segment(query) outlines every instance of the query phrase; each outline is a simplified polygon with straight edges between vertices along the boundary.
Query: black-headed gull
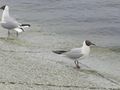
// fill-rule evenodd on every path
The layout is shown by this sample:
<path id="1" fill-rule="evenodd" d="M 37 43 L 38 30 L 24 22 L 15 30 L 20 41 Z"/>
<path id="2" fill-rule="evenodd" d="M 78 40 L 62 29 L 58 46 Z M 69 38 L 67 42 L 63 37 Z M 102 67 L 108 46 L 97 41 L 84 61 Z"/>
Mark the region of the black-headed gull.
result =
<path id="1" fill-rule="evenodd" d="M 8 37 L 10 34 L 10 30 L 15 30 L 17 33 L 16 34 L 18 37 L 18 33 L 22 32 L 23 32 L 25 27 L 30 27 L 30 24 L 21 24 L 19 23 L 13 18 L 9 15 L 9 7 L 6 5 L 5 5 L 1 7 L 0 8 L 1 9 L 3 10 L 2 18 L 0 23 L 2 27 L 8 30 Z"/>
<path id="2" fill-rule="evenodd" d="M 80 48 L 74 48 L 68 51 L 61 50 L 53 51 L 53 52 L 57 54 L 62 54 L 60 55 L 65 56 L 71 59 L 73 59 L 75 64 L 77 68 L 80 68 L 78 60 L 79 58 L 83 58 L 87 56 L 89 56 L 90 50 L 90 46 L 92 45 L 96 45 L 94 44 L 88 40 L 86 40 L 83 42 L 83 46 Z"/>

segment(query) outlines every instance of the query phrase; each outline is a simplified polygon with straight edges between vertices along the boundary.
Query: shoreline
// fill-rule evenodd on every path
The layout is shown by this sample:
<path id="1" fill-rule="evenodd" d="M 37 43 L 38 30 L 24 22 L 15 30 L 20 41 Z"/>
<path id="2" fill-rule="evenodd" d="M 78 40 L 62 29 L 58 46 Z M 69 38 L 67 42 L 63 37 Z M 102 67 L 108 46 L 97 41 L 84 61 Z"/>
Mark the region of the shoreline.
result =
<path id="1" fill-rule="evenodd" d="M 0 80 L 1 84 L 0 85 L 0 89 L 8 88 L 12 88 L 12 90 L 16 90 L 16 88 L 21 89 L 21 88 L 28 89 L 32 88 L 37 90 L 42 89 L 52 89 L 50 90 L 57 89 L 57 90 L 64 89 L 87 89 L 85 90 L 92 89 L 114 89 L 118 89 L 120 84 L 120 77 L 114 78 L 112 78 L 120 73 L 119 71 L 117 74 L 117 71 L 112 73 L 113 70 L 116 70 L 119 65 L 118 61 L 119 54 L 115 56 L 115 53 L 110 51 L 109 49 L 93 48 L 90 57 L 84 60 L 79 61 L 83 64 L 81 70 L 78 70 L 74 69 L 74 65 L 73 61 L 63 57 L 61 57 L 53 53 L 52 52 L 53 49 L 69 49 L 72 47 L 78 46 L 80 45 L 81 46 L 80 42 L 76 44 L 68 38 L 60 37 L 59 37 L 55 34 L 48 33 L 46 32 L 42 32 L 28 31 L 26 32 L 21 34 L 19 38 L 19 39 L 8 40 L 4 39 L 0 39 L 1 50 L 0 52 L 1 57 L 0 64 L 1 62 L 0 69 Z M 112 65 L 111 68 L 109 68 L 111 64 L 112 60 L 108 61 L 106 60 L 109 59 L 109 55 L 113 58 L 117 56 L 116 61 L 117 65 L 115 64 L 117 66 Z M 102 55 L 106 54 L 106 56 L 101 57 L 103 56 Z M 115 74 L 116 72 L 116 75 L 112 75 Z"/>

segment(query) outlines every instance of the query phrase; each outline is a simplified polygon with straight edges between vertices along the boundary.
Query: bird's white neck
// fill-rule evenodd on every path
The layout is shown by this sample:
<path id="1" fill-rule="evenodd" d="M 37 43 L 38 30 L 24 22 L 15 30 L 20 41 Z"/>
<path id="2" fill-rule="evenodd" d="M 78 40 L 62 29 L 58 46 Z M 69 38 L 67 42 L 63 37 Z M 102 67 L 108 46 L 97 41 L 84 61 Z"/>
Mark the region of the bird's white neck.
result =
<path id="1" fill-rule="evenodd" d="M 86 56 L 89 55 L 90 51 L 90 46 L 87 46 L 85 42 L 85 40 L 82 47 L 82 53 L 86 55 Z"/>
<path id="2" fill-rule="evenodd" d="M 4 20 L 9 17 L 9 8 L 10 7 L 6 6 L 3 12 L 2 17 L 2 21 L 6 21 Z"/>

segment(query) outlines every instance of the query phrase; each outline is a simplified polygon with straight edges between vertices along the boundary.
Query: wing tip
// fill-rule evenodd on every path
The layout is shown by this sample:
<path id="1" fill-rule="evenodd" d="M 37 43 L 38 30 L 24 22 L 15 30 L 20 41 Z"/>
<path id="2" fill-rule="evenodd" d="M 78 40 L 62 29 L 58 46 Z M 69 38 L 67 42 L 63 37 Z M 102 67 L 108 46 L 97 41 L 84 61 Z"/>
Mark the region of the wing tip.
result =
<path id="1" fill-rule="evenodd" d="M 19 26 L 26 26 L 31 27 L 31 25 L 29 24 L 22 24 Z"/>
<path id="2" fill-rule="evenodd" d="M 51 51 L 54 53 L 58 54 L 62 54 L 68 51 Z"/>

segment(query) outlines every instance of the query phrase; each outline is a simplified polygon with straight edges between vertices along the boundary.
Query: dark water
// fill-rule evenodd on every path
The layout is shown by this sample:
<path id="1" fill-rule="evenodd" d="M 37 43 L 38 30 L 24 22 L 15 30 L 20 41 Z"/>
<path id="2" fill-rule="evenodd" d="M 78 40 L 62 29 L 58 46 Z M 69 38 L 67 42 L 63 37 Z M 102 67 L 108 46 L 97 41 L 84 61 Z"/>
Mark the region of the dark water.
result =
<path id="1" fill-rule="evenodd" d="M 120 0 L 1 0 L 1 4 L 7 3 L 10 7 L 10 11 L 18 20 L 30 23 L 34 26 L 36 26 L 39 28 L 43 28 L 39 30 L 41 30 L 59 34 L 60 35 L 71 37 L 82 40 L 87 39 L 93 40 L 93 41 L 98 43 L 99 44 L 109 46 L 120 46 Z"/>

